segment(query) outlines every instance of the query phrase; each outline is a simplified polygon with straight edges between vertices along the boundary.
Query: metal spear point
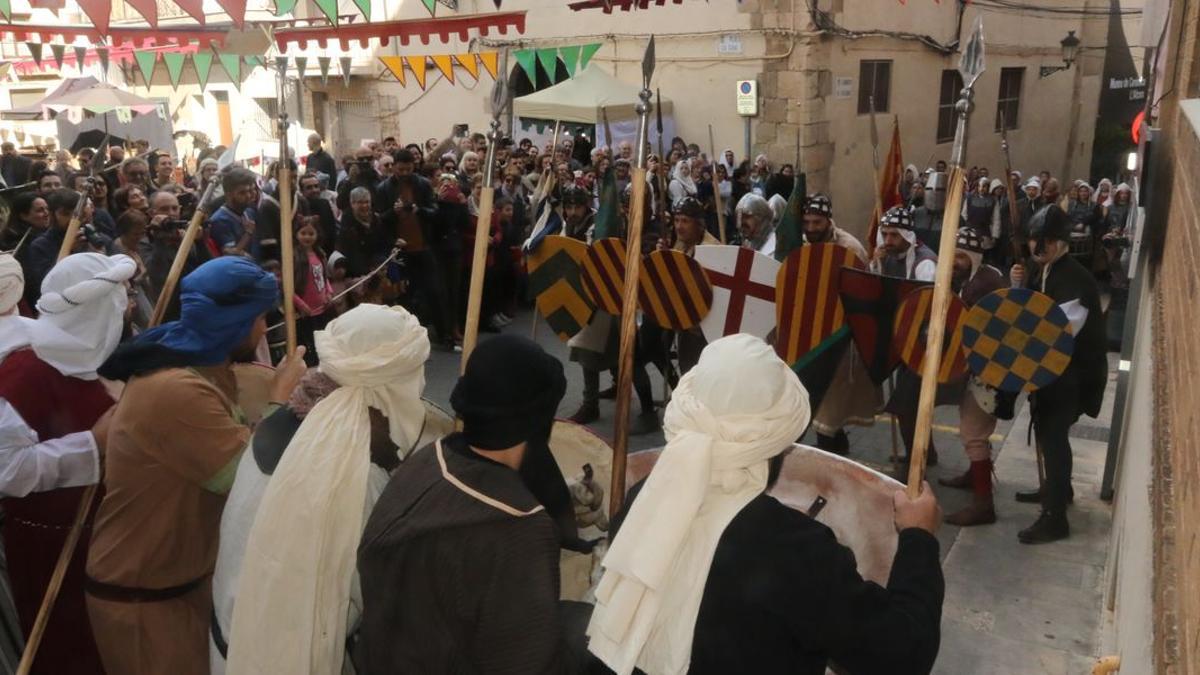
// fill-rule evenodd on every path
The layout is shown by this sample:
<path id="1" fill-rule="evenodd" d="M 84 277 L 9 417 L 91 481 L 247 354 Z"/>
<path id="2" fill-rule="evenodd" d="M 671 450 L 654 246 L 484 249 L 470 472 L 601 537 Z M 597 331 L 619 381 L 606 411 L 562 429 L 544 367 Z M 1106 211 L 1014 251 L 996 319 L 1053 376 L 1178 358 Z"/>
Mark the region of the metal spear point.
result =
<path id="1" fill-rule="evenodd" d="M 646 168 L 648 134 L 649 130 L 649 115 L 653 106 L 650 102 L 651 96 L 650 83 L 656 66 L 655 51 L 655 37 L 652 35 L 646 49 L 642 64 L 643 88 L 639 95 L 640 102 L 634 107 L 640 118 L 637 142 L 637 168 Z"/>
<path id="2" fill-rule="evenodd" d="M 879 143 L 879 138 L 876 121 L 876 115 L 875 100 L 873 96 L 869 96 L 870 116 L 870 141 L 872 146 L 873 158 L 873 164 L 876 171 L 880 168 L 879 151 L 878 153 Z"/>
<path id="3" fill-rule="evenodd" d="M 976 19 L 972 35 L 963 51 L 958 70 L 964 84 L 955 108 L 958 116 L 954 143 L 951 158 L 952 165 L 962 166 L 965 154 L 967 118 L 974 108 L 973 99 L 973 87 L 985 68 L 985 54 L 982 15 L 978 15 Z"/>
<path id="4" fill-rule="evenodd" d="M 490 104 L 492 119 L 490 123 L 491 129 L 486 157 L 484 175 L 484 187 L 493 187 L 494 183 L 495 159 L 496 149 L 502 137 L 500 130 L 500 117 L 507 108 L 510 94 L 507 73 L 507 59 L 508 55 L 507 50 L 503 56 L 501 66 L 498 72 L 504 74 L 496 78 L 490 100 Z"/>

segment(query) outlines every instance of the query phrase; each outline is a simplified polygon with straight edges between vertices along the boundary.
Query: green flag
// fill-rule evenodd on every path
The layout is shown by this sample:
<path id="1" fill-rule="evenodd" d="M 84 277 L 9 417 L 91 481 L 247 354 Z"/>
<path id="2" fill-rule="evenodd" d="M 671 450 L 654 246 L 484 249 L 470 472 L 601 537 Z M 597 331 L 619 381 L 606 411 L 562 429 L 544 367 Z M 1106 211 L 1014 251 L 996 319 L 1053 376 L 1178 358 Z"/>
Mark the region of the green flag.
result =
<path id="1" fill-rule="evenodd" d="M 578 69 L 583 71 L 587 67 L 593 57 L 601 47 L 601 43 L 593 43 L 595 44 L 582 45 Z"/>
<path id="2" fill-rule="evenodd" d="M 241 73 L 241 55 L 234 53 L 218 53 L 218 58 L 223 68 L 236 88 L 240 89 Z"/>
<path id="3" fill-rule="evenodd" d="M 579 59 L 581 47 L 577 45 L 569 46 L 560 47 L 558 51 L 567 71 L 569 77 L 574 77 Z"/>
<path id="4" fill-rule="evenodd" d="M 599 196 L 599 204 L 594 223 L 593 242 L 605 238 L 620 236 L 621 211 L 620 198 L 613 167 L 610 165 L 602 178 Z"/>
<path id="5" fill-rule="evenodd" d="M 526 73 L 530 83 L 536 87 L 537 82 L 536 73 L 536 63 L 537 55 L 535 50 L 518 50 L 513 54 L 518 63 Z"/>
<path id="6" fill-rule="evenodd" d="M 806 177 L 803 172 L 796 176 L 793 189 L 787 203 L 782 220 L 776 231 L 776 245 L 775 256 L 776 260 L 781 262 L 785 260 L 791 252 L 803 245 L 803 231 L 802 227 L 806 195 Z"/>
<path id="7" fill-rule="evenodd" d="M 276 5 L 275 16 L 283 16 L 293 11 L 298 3 L 298 0 L 276 0 Z"/>
<path id="8" fill-rule="evenodd" d="M 175 52 L 163 52 L 162 57 L 165 65 L 167 69 L 170 82 L 173 88 L 177 88 L 180 82 L 183 68 L 186 58 L 185 53 Z"/>
<path id="9" fill-rule="evenodd" d="M 157 52 L 148 50 L 135 50 L 133 54 L 147 85 L 151 83 L 157 58 Z"/>
<path id="10" fill-rule="evenodd" d="M 370 0 L 353 0 L 355 5 L 358 7 L 364 18 L 364 20 L 369 22 L 371 18 L 371 4 Z"/>
<path id="11" fill-rule="evenodd" d="M 198 51 L 192 55 L 193 66 L 197 74 L 198 82 L 202 91 L 207 85 L 213 60 L 213 52 L 204 50 Z"/>
<path id="12" fill-rule="evenodd" d="M 536 50 L 537 59 L 548 76 L 551 84 L 555 84 L 556 78 L 558 51 L 555 47 L 546 49 L 540 49 Z"/>
<path id="13" fill-rule="evenodd" d="M 335 28 L 338 24 L 338 5 L 337 0 L 313 0 L 314 2 Z"/>

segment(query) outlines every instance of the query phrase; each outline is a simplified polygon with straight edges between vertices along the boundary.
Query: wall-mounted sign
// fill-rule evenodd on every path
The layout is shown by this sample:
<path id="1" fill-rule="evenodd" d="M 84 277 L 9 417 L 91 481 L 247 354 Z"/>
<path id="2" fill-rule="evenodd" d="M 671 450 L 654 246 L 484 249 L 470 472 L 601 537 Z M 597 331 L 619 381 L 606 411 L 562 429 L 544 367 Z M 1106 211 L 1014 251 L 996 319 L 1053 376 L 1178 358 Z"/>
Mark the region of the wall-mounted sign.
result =
<path id="1" fill-rule="evenodd" d="M 724 34 L 719 37 L 717 41 L 717 53 L 724 55 L 734 55 L 743 53 L 743 44 L 740 36 L 735 34 Z"/>
<path id="2" fill-rule="evenodd" d="M 852 97 L 854 88 L 854 78 L 850 77 L 836 77 L 834 84 L 834 97 L 840 99 L 847 99 Z"/>
<path id="3" fill-rule="evenodd" d="M 737 82 L 737 92 L 736 105 L 738 114 L 744 116 L 756 116 L 758 113 L 758 105 L 757 82 L 754 80 L 743 80 Z"/>

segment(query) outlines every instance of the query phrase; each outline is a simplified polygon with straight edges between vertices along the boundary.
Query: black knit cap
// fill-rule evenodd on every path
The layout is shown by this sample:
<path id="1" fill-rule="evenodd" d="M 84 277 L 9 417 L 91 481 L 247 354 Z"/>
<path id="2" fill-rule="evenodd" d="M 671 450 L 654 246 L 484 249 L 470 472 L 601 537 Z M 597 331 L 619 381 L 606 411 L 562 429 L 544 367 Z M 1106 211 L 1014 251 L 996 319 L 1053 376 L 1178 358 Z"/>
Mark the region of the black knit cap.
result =
<path id="1" fill-rule="evenodd" d="M 956 240 L 956 248 L 965 251 L 972 253 L 984 253 L 985 251 L 982 238 L 977 231 L 970 227 L 963 227 L 958 230 Z"/>
<path id="2" fill-rule="evenodd" d="M 900 206 L 894 206 L 887 211 L 881 219 L 881 227 L 909 230 L 913 230 L 913 222 L 911 213 L 906 207 Z"/>
<path id="3" fill-rule="evenodd" d="M 1034 213 L 1029 222 L 1029 237 L 1033 240 L 1052 240 L 1069 241 L 1071 227 L 1069 219 L 1065 212 L 1058 205 L 1050 204 Z"/>
<path id="4" fill-rule="evenodd" d="M 527 441 L 541 442 L 548 434 L 558 406 L 565 392 L 566 382 L 561 363 L 530 339 L 514 335 L 501 335 L 479 344 L 468 360 L 465 372 L 456 384 L 450 399 L 451 405 L 463 421 L 464 434 L 469 445 L 484 450 L 503 450 Z"/>

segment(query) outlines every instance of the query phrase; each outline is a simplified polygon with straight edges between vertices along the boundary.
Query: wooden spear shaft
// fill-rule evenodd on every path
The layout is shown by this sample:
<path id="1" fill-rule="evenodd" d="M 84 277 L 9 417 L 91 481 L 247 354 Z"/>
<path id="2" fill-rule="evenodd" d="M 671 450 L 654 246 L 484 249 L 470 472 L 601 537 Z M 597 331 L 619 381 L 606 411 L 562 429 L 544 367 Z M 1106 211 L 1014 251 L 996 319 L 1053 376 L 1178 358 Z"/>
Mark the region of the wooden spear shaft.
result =
<path id="1" fill-rule="evenodd" d="M 488 242 L 494 202 L 494 188 L 489 185 L 481 189 L 480 199 L 473 251 L 465 329 L 463 339 L 462 357 L 460 363 L 460 374 L 464 372 L 471 353 L 477 344 L 482 303 L 482 297 Z"/>
<path id="2" fill-rule="evenodd" d="M 907 489 L 910 498 L 915 498 L 919 495 L 924 477 L 925 461 L 929 445 L 943 347 L 947 313 L 952 293 L 951 283 L 957 234 L 964 191 L 964 173 L 961 166 L 955 164 L 949 175 L 949 192 L 944 213 L 939 250 L 943 252 L 938 258 L 925 353 L 922 365 L 922 376 L 914 438 L 910 461 Z"/>
<path id="3" fill-rule="evenodd" d="M 283 300 L 286 336 L 286 353 L 289 358 L 294 354 L 297 344 L 296 318 L 294 297 L 295 283 L 294 237 L 292 224 L 293 212 L 293 197 L 291 187 L 291 170 L 285 153 L 279 162 L 280 236 Z M 280 147 L 287 147 L 282 142 Z"/>
<path id="4" fill-rule="evenodd" d="M 714 193 L 714 205 L 717 212 L 718 225 L 721 244 L 727 244 L 727 227 L 725 214 L 723 206 L 723 201 L 720 192 L 720 182 L 718 178 L 716 169 L 717 163 L 714 158 L 712 166 L 712 182 Z M 715 158 L 715 146 L 712 125 L 708 125 L 708 130 L 711 156 Z"/>
<path id="5" fill-rule="evenodd" d="M 626 256 L 620 332 L 619 371 L 617 384 L 612 472 L 612 486 L 610 498 L 610 516 L 618 513 L 622 505 L 625 493 L 625 477 L 628 448 L 629 422 L 632 394 L 632 384 L 636 335 L 636 318 L 641 257 L 641 239 L 644 217 L 647 170 L 639 166 L 632 173 L 633 189 L 630 204 L 629 225 L 626 234 Z"/>

